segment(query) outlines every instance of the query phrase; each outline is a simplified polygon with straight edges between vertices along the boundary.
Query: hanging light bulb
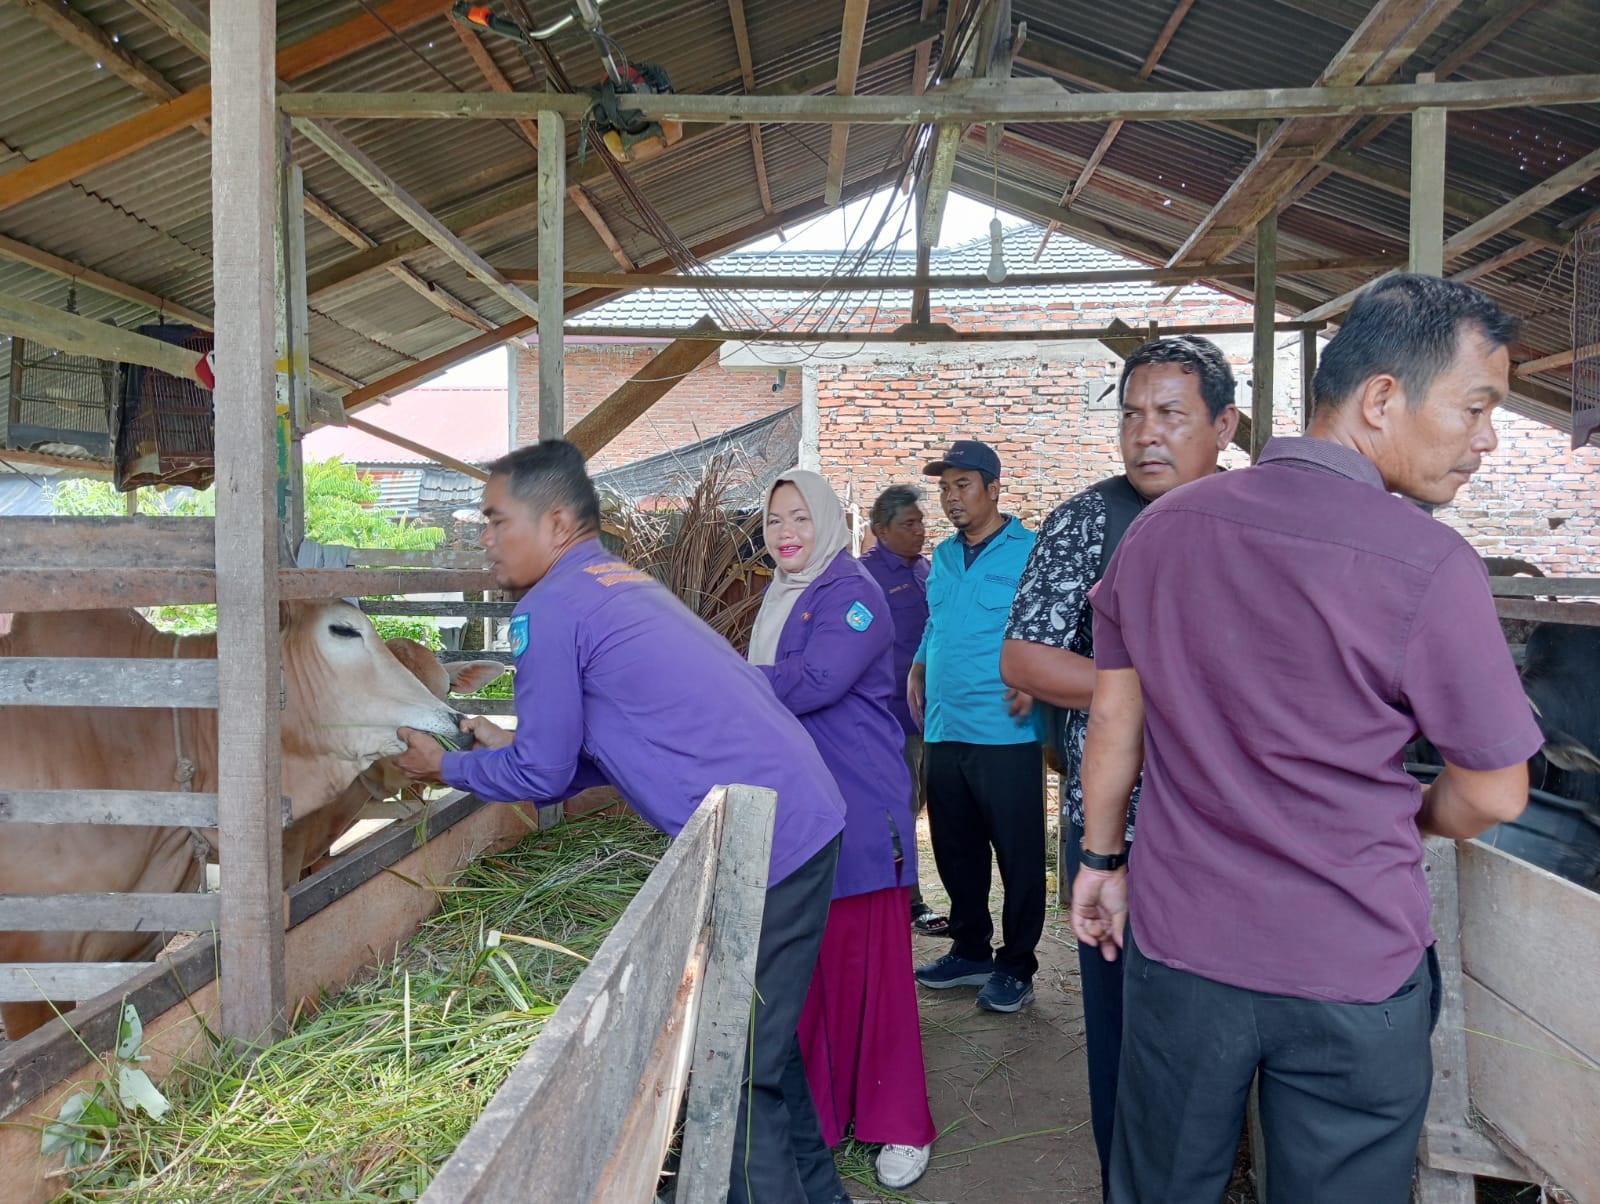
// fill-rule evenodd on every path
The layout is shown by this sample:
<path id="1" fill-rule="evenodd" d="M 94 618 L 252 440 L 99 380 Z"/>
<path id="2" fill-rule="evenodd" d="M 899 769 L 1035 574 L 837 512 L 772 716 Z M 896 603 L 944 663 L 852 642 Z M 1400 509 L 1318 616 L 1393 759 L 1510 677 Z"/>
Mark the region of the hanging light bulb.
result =
<path id="1" fill-rule="evenodd" d="M 990 221 L 990 245 L 991 253 L 986 276 L 991 283 L 998 284 L 1005 279 L 1007 271 L 1003 256 L 1003 240 L 1002 223 L 996 215 Z"/>

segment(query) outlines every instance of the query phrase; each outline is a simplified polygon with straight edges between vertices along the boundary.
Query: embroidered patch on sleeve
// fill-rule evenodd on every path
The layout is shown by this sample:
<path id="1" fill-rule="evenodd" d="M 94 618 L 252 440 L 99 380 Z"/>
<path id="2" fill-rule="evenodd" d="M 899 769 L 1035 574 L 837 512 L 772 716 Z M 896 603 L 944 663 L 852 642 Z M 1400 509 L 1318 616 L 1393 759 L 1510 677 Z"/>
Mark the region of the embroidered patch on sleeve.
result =
<path id="1" fill-rule="evenodd" d="M 861 601 L 857 600 L 851 606 L 846 613 L 846 622 L 854 630 L 862 632 L 868 629 L 874 619 L 874 614 Z"/>
<path id="2" fill-rule="evenodd" d="M 510 649 L 514 656 L 520 657 L 526 650 L 529 644 L 529 626 L 528 617 L 526 613 L 512 615 L 509 633 Z"/>

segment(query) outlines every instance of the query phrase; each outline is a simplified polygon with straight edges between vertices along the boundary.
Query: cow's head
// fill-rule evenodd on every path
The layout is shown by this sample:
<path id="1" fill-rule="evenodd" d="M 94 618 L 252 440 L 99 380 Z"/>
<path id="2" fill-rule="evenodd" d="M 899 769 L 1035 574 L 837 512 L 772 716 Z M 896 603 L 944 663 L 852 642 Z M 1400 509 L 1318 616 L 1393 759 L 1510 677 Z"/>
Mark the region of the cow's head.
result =
<path id="1" fill-rule="evenodd" d="M 348 603 L 336 602 L 285 603 L 280 612 L 283 665 L 286 694 L 283 724 L 284 781 L 297 816 L 317 804 L 312 800 L 332 797 L 373 761 L 405 750 L 395 730 L 403 725 L 434 734 L 453 745 L 460 741 L 459 714 L 432 693 L 389 650 L 364 614 Z"/>

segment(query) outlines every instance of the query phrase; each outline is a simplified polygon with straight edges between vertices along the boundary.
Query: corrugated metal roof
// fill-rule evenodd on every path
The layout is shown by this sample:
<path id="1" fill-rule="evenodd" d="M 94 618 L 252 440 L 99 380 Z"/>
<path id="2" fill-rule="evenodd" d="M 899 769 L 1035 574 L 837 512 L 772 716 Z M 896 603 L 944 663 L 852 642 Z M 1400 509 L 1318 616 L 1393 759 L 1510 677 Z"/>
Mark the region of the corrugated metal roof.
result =
<path id="1" fill-rule="evenodd" d="M 0 213 L 0 232 L 203 312 L 211 310 L 210 141 L 190 128 Z M 1129 123 L 1071 211 L 1085 237 L 1156 263 L 1168 258 L 1254 155 L 1247 127 Z M 1371 0 L 1208 0 L 1189 11 L 1151 76 L 1154 85 L 1199 89 L 1310 85 L 1373 6 Z M 152 101 L 17 6 L 0 6 L 0 173 L 151 108 Z M 533 175 L 535 154 L 516 127 L 488 122 L 342 122 L 336 124 L 428 207 L 446 214 Z M 313 356 L 348 376 L 368 381 L 478 334 L 383 271 L 335 287 L 312 301 Z M 1496 206 L 1600 145 L 1600 104 L 1452 114 L 1447 183 Z M 759 223 L 762 210 L 748 130 L 691 126 L 683 143 L 656 159 L 628 166 L 628 175 L 685 243 L 699 246 Z M 632 59 L 663 64 L 681 92 L 740 92 L 743 87 L 727 0 L 607 0 L 604 25 Z M 1280 215 L 1280 255 L 1366 255 L 1405 247 L 1406 199 L 1347 172 L 1328 176 Z M 440 3 L 440 14 L 293 81 L 296 90 L 487 90 Z M 1131 76 L 1171 14 L 1174 0 L 1122 0 L 1113 6 L 1013 0 L 1013 19 L 1027 22 L 1029 45 L 1063 48 Z M 1456 78 L 1485 79 L 1592 72 L 1600 0 L 1550 0 L 1533 8 L 1457 69 Z M 756 85 L 787 87 L 800 72 L 824 82 L 838 55 L 838 6 L 745 0 Z M 1052 217 L 1104 129 L 1099 125 L 1010 126 L 997 166 L 1001 180 L 1037 219 Z M 1529 320 L 1520 356 L 1563 351 L 1569 340 L 1561 312 L 1570 271 L 1548 250 L 1479 281 Z M 207 65 L 120 0 L 72 0 L 75 9 L 180 90 L 206 82 Z M 765 125 L 763 142 L 772 201 L 779 213 L 815 203 L 824 188 L 828 127 Z M 374 240 L 408 234 L 409 227 L 337 167 L 297 138 L 294 145 L 311 191 Z M 538 259 L 534 209 L 529 204 L 465 235 L 476 249 L 504 267 L 532 268 Z M 610 177 L 586 180 L 596 208 L 635 262 L 659 262 L 663 251 Z M 413 270 L 499 323 L 517 312 L 430 247 L 408 258 Z M 1404 80 L 1457 52 L 1499 8 L 1461 3 L 1396 76 Z M 348 0 L 282 0 L 277 9 L 282 46 L 361 16 L 366 5 Z M 850 133 L 846 181 L 864 180 L 899 159 L 904 130 L 858 125 Z M 61 277 L 0 257 L 0 291 L 59 305 L 65 300 Z M 615 260 L 574 207 L 566 218 L 567 263 L 575 270 L 614 270 Z M 552 38 L 552 51 L 576 85 L 597 82 L 601 68 L 589 38 L 574 26 Z M 1354 153 L 1401 176 L 1409 169 L 1409 121 L 1399 118 Z M 516 89 L 541 89 L 548 74 L 538 55 L 491 37 L 486 47 Z M 922 0 L 873 0 L 866 44 L 919 22 Z M 860 92 L 900 92 L 910 84 L 910 48 L 861 70 Z M 994 170 L 978 134 L 963 145 L 958 189 L 983 199 Z M 345 263 L 355 249 L 313 220 L 306 234 L 311 271 Z M 1574 221 L 1600 205 L 1600 182 L 1556 198 L 1539 216 L 1547 224 Z M 126 325 L 146 318 L 139 306 L 80 288 L 79 311 Z M 1348 290 L 1360 277 L 1330 274 L 1288 281 L 1285 295 L 1311 303 Z M 1510 233 L 1461 258 L 1458 269 L 1515 243 Z M 1025 43 L 1017 74 L 1041 74 Z M 574 181 L 593 174 L 593 160 L 568 167 Z M 534 5 L 542 19 L 564 6 Z M 1447 232 L 1471 219 L 1449 214 Z M 1560 370 L 1541 379 L 1564 388 Z"/>

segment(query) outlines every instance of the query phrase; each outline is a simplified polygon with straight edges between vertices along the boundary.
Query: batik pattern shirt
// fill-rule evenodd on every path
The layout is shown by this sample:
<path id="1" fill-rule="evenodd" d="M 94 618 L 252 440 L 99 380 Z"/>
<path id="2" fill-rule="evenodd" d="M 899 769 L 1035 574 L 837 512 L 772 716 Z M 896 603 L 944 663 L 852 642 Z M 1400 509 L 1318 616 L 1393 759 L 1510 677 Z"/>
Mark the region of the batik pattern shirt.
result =
<path id="1" fill-rule="evenodd" d="M 1101 493 L 1089 488 L 1056 507 L 1041 526 L 1012 605 L 1005 638 L 1024 640 L 1093 658 L 1093 627 L 1089 592 L 1098 579 L 1106 522 L 1106 505 Z M 1082 829 L 1084 822 L 1081 771 L 1088 716 L 1086 711 L 1069 710 L 1064 728 L 1061 807 L 1068 820 Z M 1139 789 L 1137 783 L 1131 797 L 1126 837 L 1131 842 Z"/>

